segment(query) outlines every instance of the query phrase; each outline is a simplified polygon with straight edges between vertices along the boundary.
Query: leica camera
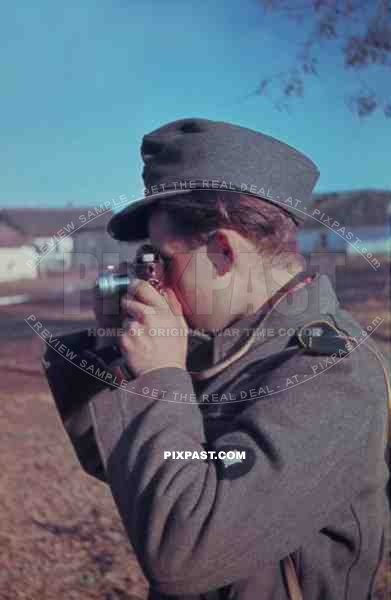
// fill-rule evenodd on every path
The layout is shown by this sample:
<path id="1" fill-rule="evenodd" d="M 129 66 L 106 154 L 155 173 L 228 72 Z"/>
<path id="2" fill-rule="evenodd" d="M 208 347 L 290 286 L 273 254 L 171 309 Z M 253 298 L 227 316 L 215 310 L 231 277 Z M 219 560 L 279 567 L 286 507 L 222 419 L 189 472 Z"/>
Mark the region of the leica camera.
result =
<path id="1" fill-rule="evenodd" d="M 162 289 L 161 280 L 166 266 L 157 248 L 151 244 L 145 243 L 138 248 L 133 262 L 122 262 L 116 267 L 109 265 L 97 276 L 95 287 L 95 298 L 96 306 L 100 307 L 99 312 L 104 315 L 118 317 L 121 312 L 120 306 L 122 296 L 127 292 L 130 282 L 135 279 L 141 279 L 147 281 L 159 291 Z M 105 342 L 102 339 L 99 345 Z"/>
<path id="2" fill-rule="evenodd" d="M 135 260 L 131 263 L 125 262 L 121 263 L 117 269 L 109 264 L 98 276 L 96 283 L 97 292 L 103 298 L 118 297 L 118 303 L 121 297 L 127 290 L 129 284 L 134 278 L 145 280 L 158 289 L 160 289 L 160 281 L 165 269 L 165 265 L 157 249 L 151 244 L 146 243 L 141 245 L 137 250 Z"/>
<path id="3" fill-rule="evenodd" d="M 121 313 L 121 298 L 127 292 L 130 282 L 134 279 L 141 279 L 147 281 L 160 291 L 162 286 L 161 281 L 166 266 L 157 248 L 148 242 L 138 248 L 133 262 L 122 262 L 118 266 L 108 265 L 99 273 L 95 283 L 95 306 L 103 319 L 100 323 L 103 333 L 107 327 L 111 331 L 113 326 L 124 327 L 122 319 L 120 324 L 119 320 Z M 95 350 L 103 349 L 111 346 L 118 350 L 116 339 L 112 338 L 112 334 L 99 334 L 95 341 Z M 97 332 L 101 331 L 98 326 Z"/>

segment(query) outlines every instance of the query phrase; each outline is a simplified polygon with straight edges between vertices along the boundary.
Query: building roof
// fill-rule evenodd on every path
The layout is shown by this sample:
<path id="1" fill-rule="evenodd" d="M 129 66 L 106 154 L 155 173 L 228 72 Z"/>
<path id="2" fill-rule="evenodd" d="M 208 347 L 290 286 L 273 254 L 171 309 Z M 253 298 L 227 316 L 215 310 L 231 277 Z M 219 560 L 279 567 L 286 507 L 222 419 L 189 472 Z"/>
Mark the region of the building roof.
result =
<path id="1" fill-rule="evenodd" d="M 340 192 L 317 194 L 313 194 L 313 202 L 309 210 L 305 211 L 310 215 L 315 208 L 322 212 L 316 214 L 316 218 L 307 218 L 304 229 L 318 229 L 323 226 L 320 221 L 322 213 L 325 215 L 324 220 L 328 216 L 342 225 L 359 227 L 368 226 L 384 226 L 390 218 L 391 214 L 391 191 L 363 189 L 365 190 Z"/>
<path id="2" fill-rule="evenodd" d="M 63 208 L 4 208 L 0 209 L 0 222 L 18 231 L 29 238 L 50 236 L 54 235 L 63 228 L 67 231 L 66 226 L 74 224 L 74 228 L 68 228 L 69 232 L 74 231 L 81 225 L 80 233 L 95 231 L 105 231 L 107 224 L 113 213 L 105 209 L 100 212 L 100 207 L 65 207 Z"/>
<path id="3" fill-rule="evenodd" d="M 106 210 L 102 204 L 103 211 L 100 207 L 24 208 L 0 208 L 0 223 L 14 230 L 20 235 L 28 239 L 56 235 L 63 227 L 65 231 L 74 232 L 81 225 L 77 232 L 79 234 L 95 232 L 105 233 L 108 222 L 114 213 L 110 210 Z M 306 212 L 310 215 L 314 207 L 342 225 L 359 227 L 366 226 L 383 225 L 390 219 L 391 203 L 391 191 L 363 189 L 365 190 L 315 194 L 313 196 L 313 202 Z M 313 218 L 308 217 L 302 229 L 318 229 L 323 226 L 319 221 Z M 73 223 L 74 228 L 65 229 Z"/>

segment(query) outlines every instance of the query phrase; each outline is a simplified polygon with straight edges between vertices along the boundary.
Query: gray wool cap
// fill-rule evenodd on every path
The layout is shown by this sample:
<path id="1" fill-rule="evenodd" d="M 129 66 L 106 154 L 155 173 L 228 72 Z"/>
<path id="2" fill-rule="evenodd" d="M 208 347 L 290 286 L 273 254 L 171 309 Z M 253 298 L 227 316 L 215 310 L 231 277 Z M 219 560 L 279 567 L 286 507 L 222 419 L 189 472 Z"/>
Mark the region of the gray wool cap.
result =
<path id="1" fill-rule="evenodd" d="M 169 123 L 145 135 L 142 140 L 141 151 L 143 163 L 144 196 L 128 204 L 111 218 L 107 227 L 109 234 L 119 241 L 132 241 L 141 240 L 148 237 L 149 208 L 163 198 L 179 194 L 190 193 L 195 190 L 219 190 L 241 192 L 271 202 L 287 212 L 298 225 L 305 221 L 305 211 L 311 201 L 311 195 L 319 176 L 319 169 L 307 156 L 281 141 L 257 131 L 229 123 L 199 118 L 183 118 Z"/>

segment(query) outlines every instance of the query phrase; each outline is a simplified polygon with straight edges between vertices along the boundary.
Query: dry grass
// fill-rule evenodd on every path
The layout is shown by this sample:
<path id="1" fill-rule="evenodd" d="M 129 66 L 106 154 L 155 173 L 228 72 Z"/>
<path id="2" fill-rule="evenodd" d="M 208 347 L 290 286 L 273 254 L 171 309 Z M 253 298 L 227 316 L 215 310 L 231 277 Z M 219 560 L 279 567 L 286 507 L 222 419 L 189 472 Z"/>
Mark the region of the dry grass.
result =
<path id="1" fill-rule="evenodd" d="M 0 399 L 0 487 L 3 491 L 0 500 L 2 520 L 0 542 L 2 558 L 0 572 L 1 600 L 47 600 L 57 598 L 73 600 L 97 599 L 114 600 L 133 600 L 145 598 L 147 585 L 134 557 L 108 487 L 85 474 L 81 469 L 66 438 L 50 396 L 47 392 L 2 393 Z"/>

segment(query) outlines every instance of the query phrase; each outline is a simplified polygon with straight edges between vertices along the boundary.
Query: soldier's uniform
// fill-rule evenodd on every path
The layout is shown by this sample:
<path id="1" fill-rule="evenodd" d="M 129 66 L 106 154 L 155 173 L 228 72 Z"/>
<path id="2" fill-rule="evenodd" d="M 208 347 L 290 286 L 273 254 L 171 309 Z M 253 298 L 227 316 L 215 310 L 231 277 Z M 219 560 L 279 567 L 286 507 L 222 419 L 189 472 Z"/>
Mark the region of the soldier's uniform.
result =
<path id="1" fill-rule="evenodd" d="M 289 565 L 294 567 L 304 599 L 367 600 L 371 597 L 376 571 L 386 552 L 385 545 L 389 533 L 390 516 L 386 490 L 389 473 L 386 462 L 387 424 L 387 390 L 384 371 L 361 327 L 339 304 L 328 277 L 318 273 L 308 280 L 297 274 L 268 308 L 238 321 L 212 338 L 190 338 L 188 370 L 172 367 L 155 369 L 129 382 L 127 389 L 113 388 L 58 355 L 52 347 L 46 351 L 44 362 L 57 407 L 78 458 L 86 472 L 109 485 L 125 528 L 144 573 L 151 584 L 150 600 L 173 598 L 205 600 L 287 600 Z M 164 451 L 199 452 L 203 449 L 245 451 L 245 459 L 229 460 L 163 459 Z M 197 367 L 218 365 L 235 351 L 256 331 L 251 347 L 228 367 L 208 378 L 197 377 Z M 63 337 L 64 344 L 77 350 L 92 365 L 95 352 L 86 331 Z M 102 354 L 95 364 L 102 365 Z"/>
<path id="2" fill-rule="evenodd" d="M 150 600 L 173 598 L 191 600 L 370 600 L 376 571 L 385 552 L 390 516 L 386 487 L 389 475 L 386 459 L 387 425 L 387 375 L 366 332 L 339 305 L 328 276 L 317 274 L 308 280 L 299 273 L 257 312 L 237 321 L 215 336 L 190 338 L 186 369 L 171 367 L 153 369 L 129 382 L 127 389 L 107 386 L 100 376 L 116 359 L 109 349 L 96 350 L 86 331 L 63 337 L 64 345 L 76 349 L 79 363 L 65 359 L 49 347 L 44 362 L 59 414 L 85 472 L 109 485 L 131 543 L 151 587 Z M 164 197 L 206 188 L 238 191 L 278 205 L 297 222 L 309 211 L 311 194 L 320 172 L 311 160 L 295 149 L 264 134 L 230 124 L 202 119 L 183 119 L 168 124 L 145 136 L 141 148 L 147 197 L 130 205 L 111 219 L 108 229 L 112 236 L 121 241 L 148 238 L 147 207 Z M 245 452 L 245 458 L 221 455 L 217 460 L 200 452 L 232 451 Z M 184 459 L 164 458 L 164 451 L 192 453 Z"/>

